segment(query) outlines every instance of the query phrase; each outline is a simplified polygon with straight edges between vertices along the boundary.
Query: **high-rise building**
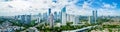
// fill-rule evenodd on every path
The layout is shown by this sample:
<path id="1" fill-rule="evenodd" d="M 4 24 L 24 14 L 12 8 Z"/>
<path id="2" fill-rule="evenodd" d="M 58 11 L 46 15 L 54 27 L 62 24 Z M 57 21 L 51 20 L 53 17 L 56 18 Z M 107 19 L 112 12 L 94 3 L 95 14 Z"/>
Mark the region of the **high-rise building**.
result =
<path id="1" fill-rule="evenodd" d="M 75 23 L 73 24 L 79 24 L 80 23 L 79 18 L 79 16 L 77 14 L 75 17 Z"/>
<path id="2" fill-rule="evenodd" d="M 94 24 L 98 22 L 96 22 L 97 20 L 97 11 L 92 11 L 92 15 L 91 24 Z"/>
<path id="3" fill-rule="evenodd" d="M 63 7 L 61 11 L 62 11 L 62 25 L 66 25 L 66 20 L 67 22 L 66 18 L 66 14 L 67 16 L 66 11 L 66 7 Z"/>
<path id="4" fill-rule="evenodd" d="M 20 14 L 21 18 L 20 20 L 22 21 L 19 22 L 23 24 L 25 21 L 25 15 L 21 15 Z"/>
<path id="5" fill-rule="evenodd" d="M 44 19 L 42 20 L 45 20 L 47 25 L 48 23 L 49 25 L 49 17 L 51 13 L 51 8 L 49 8 L 47 13 L 43 13 L 43 17 Z"/>
<path id="6" fill-rule="evenodd" d="M 57 20 L 57 12 L 54 12 L 54 20 Z"/>
<path id="7" fill-rule="evenodd" d="M 30 24 L 31 20 L 31 15 L 26 15 L 25 18 L 25 24 Z"/>
<path id="8" fill-rule="evenodd" d="M 47 13 L 43 13 L 43 15 L 42 15 L 44 20 L 47 20 L 48 18 L 48 17 Z"/>
<path id="9" fill-rule="evenodd" d="M 20 17 L 16 16 L 14 18 L 15 20 L 19 20 L 17 19 Z"/>
<path id="10" fill-rule="evenodd" d="M 48 10 L 48 14 L 49 16 L 51 12 L 51 8 L 49 8 Z"/>
<path id="11" fill-rule="evenodd" d="M 71 15 L 67 14 L 67 22 L 71 21 L 70 20 L 70 16 Z"/>
<path id="12" fill-rule="evenodd" d="M 62 13 L 60 12 L 59 11 L 57 19 L 62 20 Z"/>
<path id="13" fill-rule="evenodd" d="M 37 23 L 40 23 L 41 21 L 41 13 L 39 13 L 37 21 Z"/>
<path id="14" fill-rule="evenodd" d="M 50 23 L 49 24 L 51 28 L 54 27 L 54 15 L 51 13 L 49 17 L 49 21 Z"/>
<path id="15" fill-rule="evenodd" d="M 25 24 L 29 24 L 31 21 L 31 15 L 21 15 L 21 19 L 20 23 Z"/>

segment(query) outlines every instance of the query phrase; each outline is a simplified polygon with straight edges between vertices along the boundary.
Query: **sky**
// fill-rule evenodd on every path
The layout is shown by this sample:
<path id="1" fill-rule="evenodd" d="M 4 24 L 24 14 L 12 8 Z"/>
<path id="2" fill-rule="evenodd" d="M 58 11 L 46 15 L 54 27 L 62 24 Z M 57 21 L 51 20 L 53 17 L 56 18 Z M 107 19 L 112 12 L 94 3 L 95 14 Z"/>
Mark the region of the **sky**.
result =
<path id="1" fill-rule="evenodd" d="M 67 12 L 65 13 L 70 14 L 79 15 L 88 16 L 92 15 L 92 11 L 96 10 L 97 12 L 98 10 L 98 16 L 109 16 L 107 15 L 114 16 L 120 16 L 120 0 L 0 0 L 0 16 L 9 16 L 20 15 L 31 14 L 35 15 L 33 14 L 43 13 L 47 12 L 50 7 L 52 9 L 52 13 L 56 11 L 56 12 L 60 12 L 63 7 L 66 6 Z"/>

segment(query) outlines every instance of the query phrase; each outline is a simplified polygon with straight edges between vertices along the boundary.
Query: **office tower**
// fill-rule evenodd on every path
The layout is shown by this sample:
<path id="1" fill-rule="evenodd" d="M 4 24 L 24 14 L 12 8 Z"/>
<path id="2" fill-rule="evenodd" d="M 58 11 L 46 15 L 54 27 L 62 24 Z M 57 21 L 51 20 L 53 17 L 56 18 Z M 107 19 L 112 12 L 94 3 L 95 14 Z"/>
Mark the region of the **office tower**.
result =
<path id="1" fill-rule="evenodd" d="M 15 20 L 19 20 L 17 19 L 20 17 L 16 16 L 14 18 Z"/>
<path id="2" fill-rule="evenodd" d="M 43 15 L 42 20 L 44 20 L 46 24 L 49 24 L 48 16 L 50 16 L 46 13 L 43 13 L 42 17 Z"/>
<path id="3" fill-rule="evenodd" d="M 26 15 L 25 18 L 25 24 L 30 24 L 31 20 L 31 15 Z"/>
<path id="4" fill-rule="evenodd" d="M 92 16 L 88 16 L 88 23 L 91 24 L 92 20 Z"/>
<path id="5" fill-rule="evenodd" d="M 54 27 L 54 15 L 51 13 L 49 17 L 49 21 L 50 23 L 49 24 L 51 28 Z"/>
<path id="6" fill-rule="evenodd" d="M 73 22 L 74 20 L 74 15 L 70 15 L 70 20 L 68 21 Z"/>
<path id="7" fill-rule="evenodd" d="M 71 19 L 70 17 L 71 21 L 71 23 L 72 21 L 74 26 L 76 22 L 75 21 L 75 15 L 71 15 Z"/>
<path id="8" fill-rule="evenodd" d="M 49 16 L 51 12 L 51 8 L 49 8 L 48 11 L 48 16 Z"/>
<path id="9" fill-rule="evenodd" d="M 58 18 L 60 20 L 62 20 L 62 13 L 60 12 L 59 11 L 57 19 Z"/>
<path id="10" fill-rule="evenodd" d="M 66 7 L 63 7 L 61 11 L 62 11 L 62 25 L 66 25 Z"/>
<path id="11" fill-rule="evenodd" d="M 81 22 L 79 20 L 79 16 L 77 14 L 75 17 L 75 24 L 79 24 Z"/>
<path id="12" fill-rule="evenodd" d="M 70 22 L 70 16 L 71 15 L 67 14 L 67 22 Z"/>
<path id="13" fill-rule="evenodd" d="M 21 15 L 21 22 L 19 23 L 25 24 L 29 24 L 31 21 L 31 15 Z"/>
<path id="14" fill-rule="evenodd" d="M 46 20 L 48 19 L 48 17 L 47 13 L 43 13 L 43 19 Z"/>
<path id="15" fill-rule="evenodd" d="M 38 16 L 37 23 L 40 23 L 41 21 L 41 13 L 39 13 Z"/>
<path id="16" fill-rule="evenodd" d="M 37 19 L 37 23 L 40 23 L 41 21 L 41 17 L 38 17 Z"/>
<path id="17" fill-rule="evenodd" d="M 94 24 L 98 22 L 96 22 L 97 20 L 97 11 L 92 11 L 92 15 L 93 13 L 92 18 L 91 24 Z"/>
<path id="18" fill-rule="evenodd" d="M 57 17 L 57 12 L 54 12 L 54 20 L 58 20 Z"/>
<path id="19" fill-rule="evenodd" d="M 20 23 L 23 24 L 25 21 L 25 15 L 21 15 L 21 17 L 20 21 L 21 19 Z"/>

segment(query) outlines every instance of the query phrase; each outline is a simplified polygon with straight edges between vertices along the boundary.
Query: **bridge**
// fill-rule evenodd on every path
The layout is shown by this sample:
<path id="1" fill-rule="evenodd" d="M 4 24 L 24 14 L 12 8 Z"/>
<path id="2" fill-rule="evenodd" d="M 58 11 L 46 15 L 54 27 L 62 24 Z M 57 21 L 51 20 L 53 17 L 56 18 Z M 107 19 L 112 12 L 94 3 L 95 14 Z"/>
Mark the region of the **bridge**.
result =
<path id="1" fill-rule="evenodd" d="M 96 26 L 87 26 L 89 27 L 85 27 L 80 29 L 73 30 L 65 31 L 61 31 L 64 32 L 84 32 L 88 29 L 94 28 Z"/>

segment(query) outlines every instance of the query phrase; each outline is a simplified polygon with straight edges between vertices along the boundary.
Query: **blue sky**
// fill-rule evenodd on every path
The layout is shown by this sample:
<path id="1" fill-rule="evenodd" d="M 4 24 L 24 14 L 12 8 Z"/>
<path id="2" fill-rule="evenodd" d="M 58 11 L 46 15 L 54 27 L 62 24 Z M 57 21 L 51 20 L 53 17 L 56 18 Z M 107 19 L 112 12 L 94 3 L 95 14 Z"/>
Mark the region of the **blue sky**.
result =
<path id="1" fill-rule="evenodd" d="M 0 0 L 0 16 L 8 16 L 21 15 L 33 13 L 31 14 L 35 15 L 33 14 L 43 13 L 47 12 L 50 7 L 52 9 L 52 13 L 53 12 L 57 11 L 58 13 L 64 6 L 68 6 L 65 8 L 67 8 L 67 12 L 68 14 L 83 15 L 88 16 L 92 15 L 92 12 L 90 11 L 97 10 L 98 11 L 98 15 L 101 16 L 101 15 L 106 16 L 110 15 L 113 16 L 120 16 L 119 12 L 120 14 L 120 0 Z"/>
<path id="2" fill-rule="evenodd" d="M 103 8 L 101 7 L 105 4 L 102 3 L 109 4 L 112 6 L 114 6 L 115 3 L 117 7 L 114 9 L 119 9 L 120 7 L 120 0 L 78 0 L 76 4 L 75 5 L 79 6 L 83 6 L 79 4 L 84 4 L 84 2 L 91 3 L 90 7 L 95 8 Z"/>

